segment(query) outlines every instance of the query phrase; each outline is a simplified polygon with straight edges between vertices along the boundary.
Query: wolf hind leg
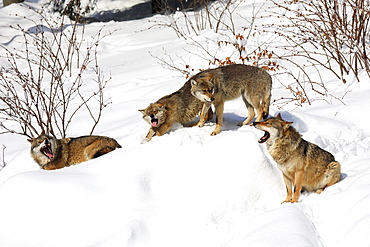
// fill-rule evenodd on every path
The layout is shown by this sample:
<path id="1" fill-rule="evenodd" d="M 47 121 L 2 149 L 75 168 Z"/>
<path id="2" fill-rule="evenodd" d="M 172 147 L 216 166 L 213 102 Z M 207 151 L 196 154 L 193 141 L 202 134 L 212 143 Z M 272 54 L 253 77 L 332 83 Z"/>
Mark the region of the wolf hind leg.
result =
<path id="1" fill-rule="evenodd" d="M 316 193 L 319 194 L 327 187 L 339 182 L 341 174 L 340 171 L 340 163 L 336 161 L 332 161 L 334 162 L 329 163 L 327 167 L 327 170 L 325 174 L 324 180 L 324 184 L 323 188 L 316 190 Z"/>
<path id="2" fill-rule="evenodd" d="M 107 146 L 107 147 L 102 148 L 98 150 L 97 151 L 93 156 L 92 159 L 99 157 L 112 151 L 116 149 L 115 148 Z"/>
<path id="3" fill-rule="evenodd" d="M 244 92 L 242 95 L 242 98 L 247 108 L 248 112 L 248 117 L 243 122 L 239 123 L 238 122 L 238 126 L 242 126 L 251 123 L 255 116 L 255 107 L 248 101 L 247 97 Z"/>
<path id="4" fill-rule="evenodd" d="M 99 139 L 93 142 L 85 148 L 84 152 L 87 160 L 96 158 L 108 153 L 116 149 L 117 148 L 121 148 L 121 146 L 113 139 L 105 138 L 103 139 Z"/>
<path id="5" fill-rule="evenodd" d="M 270 98 L 267 100 L 262 100 L 261 105 L 261 110 L 263 119 L 269 118 L 268 117 L 269 113 L 270 99 Z"/>
<path id="6" fill-rule="evenodd" d="M 260 95 L 257 95 L 250 97 L 249 101 L 256 111 L 257 115 L 255 122 L 259 122 L 263 119 L 267 118 L 267 117 L 269 113 L 269 104 L 265 102 L 265 98 L 264 100 Z"/>
<path id="7" fill-rule="evenodd" d="M 212 109 L 211 106 L 208 110 L 206 117 L 206 121 L 208 121 L 212 120 L 214 114 Z"/>

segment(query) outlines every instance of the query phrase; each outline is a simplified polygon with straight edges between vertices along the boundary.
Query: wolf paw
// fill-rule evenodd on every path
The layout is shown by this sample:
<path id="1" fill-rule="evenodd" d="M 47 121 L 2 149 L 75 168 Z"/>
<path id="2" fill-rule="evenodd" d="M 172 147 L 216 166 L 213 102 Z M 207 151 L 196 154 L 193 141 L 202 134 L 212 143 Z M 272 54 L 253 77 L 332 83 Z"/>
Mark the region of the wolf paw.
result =
<path id="1" fill-rule="evenodd" d="M 203 127 L 204 126 L 204 122 L 198 121 L 198 122 L 192 125 L 189 126 L 192 127 L 197 127 L 195 126 L 199 127 Z"/>
<path id="2" fill-rule="evenodd" d="M 213 131 L 211 134 L 211 136 L 214 136 L 220 133 L 220 131 Z"/>

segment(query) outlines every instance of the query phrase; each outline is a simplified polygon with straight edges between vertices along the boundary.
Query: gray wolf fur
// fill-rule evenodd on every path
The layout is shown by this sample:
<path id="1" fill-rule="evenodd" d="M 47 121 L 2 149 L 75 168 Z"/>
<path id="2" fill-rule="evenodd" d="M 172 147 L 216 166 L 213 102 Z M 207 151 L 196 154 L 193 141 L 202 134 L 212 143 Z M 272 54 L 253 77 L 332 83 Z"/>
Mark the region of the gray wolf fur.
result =
<path id="1" fill-rule="evenodd" d="M 341 167 L 332 154 L 322 149 L 316 145 L 303 139 L 297 130 L 291 126 L 292 122 L 287 122 L 282 119 L 280 113 L 275 117 L 269 118 L 263 122 L 254 122 L 253 125 L 258 129 L 265 131 L 264 136 L 258 141 L 261 143 L 266 143 L 267 150 L 272 157 L 278 164 L 278 168 L 282 171 L 287 193 L 286 199 L 282 202 L 297 202 L 303 187 L 308 191 L 314 191 L 319 194 L 327 187 L 336 183 L 340 180 L 341 172 Z"/>
<path id="2" fill-rule="evenodd" d="M 181 124 L 189 122 L 196 117 L 199 112 L 201 111 L 203 104 L 200 100 L 192 96 L 190 90 L 191 84 L 189 79 L 179 90 L 169 95 L 164 96 L 156 102 L 150 105 L 145 109 L 139 110 L 143 115 L 144 120 L 148 122 L 151 126 L 146 138 L 149 142 L 153 136 L 160 136 L 166 133 L 171 127 L 175 123 L 181 123 Z M 206 119 L 205 121 L 213 117 L 213 113 L 211 109 L 209 109 L 205 117 Z"/>
<path id="3" fill-rule="evenodd" d="M 80 163 L 100 156 L 110 152 L 117 148 L 121 148 L 117 141 L 111 138 L 103 136 L 84 136 L 73 138 L 69 138 L 57 139 L 43 133 L 36 138 L 27 140 L 31 143 L 31 157 L 39 164 L 42 169 L 49 170 L 53 170 Z"/>
<path id="4" fill-rule="evenodd" d="M 200 100 L 205 103 L 204 104 L 197 126 L 202 127 L 205 121 L 205 114 L 212 104 L 214 104 L 217 117 L 215 130 L 210 134 L 213 135 L 220 133 L 223 119 L 224 102 L 235 99 L 241 96 L 248 110 L 248 116 L 244 122 L 237 124 L 240 126 L 250 124 L 255 116 L 255 110 L 257 113 L 256 121 L 260 121 L 268 116 L 271 96 L 272 79 L 268 72 L 264 69 L 253 66 L 238 64 L 232 64 L 213 69 L 209 69 L 201 72 L 191 78 L 191 94 Z"/>

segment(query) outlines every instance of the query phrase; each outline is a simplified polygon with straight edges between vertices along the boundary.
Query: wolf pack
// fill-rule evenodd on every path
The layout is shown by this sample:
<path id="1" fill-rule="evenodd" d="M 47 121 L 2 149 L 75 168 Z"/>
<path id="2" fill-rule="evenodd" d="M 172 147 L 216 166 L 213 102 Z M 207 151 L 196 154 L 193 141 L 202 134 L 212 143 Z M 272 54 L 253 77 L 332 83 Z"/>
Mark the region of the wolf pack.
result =
<path id="1" fill-rule="evenodd" d="M 173 124 L 178 123 L 184 124 L 190 122 L 199 115 L 199 121 L 191 126 L 203 127 L 206 121 L 211 121 L 214 114 L 212 104 L 216 115 L 216 122 L 214 130 L 210 133 L 213 137 L 222 131 L 224 106 L 225 102 L 241 97 L 247 107 L 248 117 L 237 126 L 250 125 L 264 132 L 263 136 L 259 139 L 259 143 L 265 143 L 268 152 L 276 163 L 283 176 L 287 192 L 286 199 L 282 202 L 298 202 L 300 194 L 303 189 L 310 192 L 320 193 L 327 187 L 340 181 L 341 173 L 341 167 L 332 154 L 324 150 L 318 146 L 303 139 L 298 131 L 292 126 L 292 122 L 284 121 L 279 113 L 276 117 L 269 116 L 269 110 L 271 98 L 272 79 L 270 75 L 265 69 L 243 64 L 233 64 L 211 69 L 204 70 L 193 76 L 177 91 L 161 98 L 144 109 L 140 110 L 144 120 L 151 126 L 145 140 L 149 141 L 154 137 L 161 136 L 168 132 Z M 53 170 L 77 164 L 103 155 L 121 147 L 115 139 L 104 136 L 82 136 L 74 138 L 68 138 L 58 139 L 42 132 L 38 137 L 28 140 L 31 144 L 31 155 L 41 168 L 47 170 Z"/>

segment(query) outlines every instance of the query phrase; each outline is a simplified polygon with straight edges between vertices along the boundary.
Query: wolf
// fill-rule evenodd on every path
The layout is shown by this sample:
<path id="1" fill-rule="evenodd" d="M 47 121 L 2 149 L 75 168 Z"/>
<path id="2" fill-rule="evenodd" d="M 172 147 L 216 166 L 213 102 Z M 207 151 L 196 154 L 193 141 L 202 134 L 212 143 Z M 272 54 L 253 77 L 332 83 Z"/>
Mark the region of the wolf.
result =
<path id="1" fill-rule="evenodd" d="M 49 170 L 59 169 L 65 167 L 77 164 L 100 156 L 110 152 L 117 148 L 121 148 L 121 145 L 117 141 L 112 138 L 101 136 L 82 136 L 74 138 L 69 138 L 57 139 L 54 137 L 47 135 L 43 132 L 38 138 L 28 139 L 31 144 L 31 156 L 39 165 L 42 169 Z"/>
<path id="2" fill-rule="evenodd" d="M 189 79 L 179 90 L 169 95 L 164 96 L 154 103 L 149 105 L 146 109 L 139 110 L 143 115 L 144 120 L 148 122 L 151 126 L 149 131 L 146 137 L 147 141 L 151 140 L 153 136 L 160 136 L 166 133 L 171 127 L 175 123 L 186 123 L 190 121 L 195 118 L 202 109 L 203 103 L 199 100 L 191 95 L 190 90 L 191 84 Z M 212 119 L 213 115 L 212 109 L 209 109 L 205 117 L 205 121 Z"/>
<path id="3" fill-rule="evenodd" d="M 216 126 L 211 135 L 216 135 L 220 133 L 223 119 L 224 102 L 235 99 L 241 96 L 248 110 L 248 116 L 243 122 L 238 124 L 239 126 L 246 125 L 252 122 L 256 110 L 257 116 L 256 121 L 260 121 L 268 116 L 271 97 L 272 78 L 266 70 L 253 66 L 238 64 L 232 64 L 213 69 L 204 70 L 191 78 L 191 94 L 204 103 L 199 121 L 196 125 L 200 127 L 203 127 L 205 120 L 205 114 L 212 104 L 214 105 L 217 118 L 216 121 Z"/>
<path id="4" fill-rule="evenodd" d="M 297 203 L 301 190 L 314 191 L 318 194 L 322 192 L 325 188 L 339 182 L 341 175 L 341 164 L 337 162 L 332 154 L 322 149 L 318 146 L 303 139 L 300 134 L 295 128 L 291 126 L 292 122 L 287 122 L 282 119 L 280 113 L 275 117 L 267 118 L 264 122 L 254 122 L 253 126 L 260 130 L 264 131 L 263 137 L 259 139 L 259 143 L 266 143 L 267 150 L 272 157 L 278 164 L 278 168 L 282 171 L 287 193 L 286 199 L 282 203 L 286 202 Z"/>

